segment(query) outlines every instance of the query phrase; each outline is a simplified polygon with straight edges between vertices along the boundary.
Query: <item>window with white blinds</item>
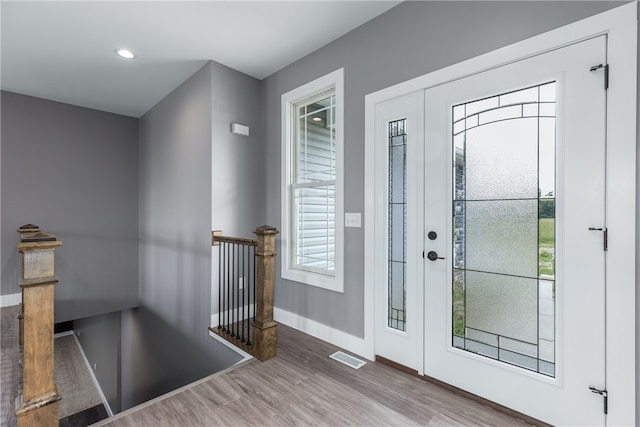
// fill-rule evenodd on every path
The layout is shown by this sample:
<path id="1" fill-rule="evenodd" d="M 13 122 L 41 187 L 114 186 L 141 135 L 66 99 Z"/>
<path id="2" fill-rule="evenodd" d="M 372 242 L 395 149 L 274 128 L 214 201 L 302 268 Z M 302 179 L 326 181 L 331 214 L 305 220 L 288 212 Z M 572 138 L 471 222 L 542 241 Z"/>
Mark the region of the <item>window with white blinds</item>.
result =
<path id="1" fill-rule="evenodd" d="M 343 233 L 342 186 L 342 123 L 341 118 L 342 104 L 342 69 L 283 96 L 284 165 L 289 165 L 284 176 L 286 193 L 283 198 L 283 261 L 282 277 L 342 292 L 342 237 Z"/>
<path id="2" fill-rule="evenodd" d="M 333 89 L 312 100 L 295 105 L 298 112 L 295 136 L 296 146 L 296 171 L 292 188 L 294 195 L 294 211 L 296 253 L 295 266 L 324 274 L 333 274 L 335 267 L 335 124 L 335 98 Z"/>

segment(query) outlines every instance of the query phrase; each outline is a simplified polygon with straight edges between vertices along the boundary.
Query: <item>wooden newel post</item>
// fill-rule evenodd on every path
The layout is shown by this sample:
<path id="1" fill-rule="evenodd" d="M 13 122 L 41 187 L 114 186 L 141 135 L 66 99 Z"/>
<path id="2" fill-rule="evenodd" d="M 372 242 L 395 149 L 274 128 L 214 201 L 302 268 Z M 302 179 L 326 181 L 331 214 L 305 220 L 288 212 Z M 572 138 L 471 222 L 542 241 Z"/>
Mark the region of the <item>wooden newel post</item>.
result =
<path id="1" fill-rule="evenodd" d="M 61 398 L 54 382 L 54 288 L 59 279 L 55 276 L 54 261 L 54 253 L 56 248 L 63 244 L 54 236 L 43 232 L 36 226 L 30 224 L 20 227 L 19 231 L 21 239 L 16 248 L 22 255 L 22 279 L 20 285 L 22 289 L 22 312 L 23 372 L 22 397 L 19 408 L 16 413 L 19 427 L 28 426 L 59 426 L 59 402 Z"/>
<path id="2" fill-rule="evenodd" d="M 275 228 L 266 225 L 257 228 L 254 232 L 257 236 L 257 245 L 255 253 L 257 273 L 256 274 L 256 314 L 253 326 L 255 352 L 254 356 L 261 361 L 274 357 L 276 354 L 276 329 L 277 323 L 273 319 L 274 293 L 275 271 L 275 236 L 279 233 Z"/>

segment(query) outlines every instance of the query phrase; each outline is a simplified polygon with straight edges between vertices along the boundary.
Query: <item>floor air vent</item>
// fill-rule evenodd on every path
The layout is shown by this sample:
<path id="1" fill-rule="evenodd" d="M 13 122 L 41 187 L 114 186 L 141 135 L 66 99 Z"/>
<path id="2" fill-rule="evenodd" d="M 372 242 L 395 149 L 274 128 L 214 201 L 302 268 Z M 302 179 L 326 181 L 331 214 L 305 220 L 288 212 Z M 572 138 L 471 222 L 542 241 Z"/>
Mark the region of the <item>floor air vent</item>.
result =
<path id="1" fill-rule="evenodd" d="M 341 351 L 338 351 L 330 356 L 331 358 L 349 366 L 355 369 L 358 369 L 366 364 L 366 362 L 349 355 Z"/>

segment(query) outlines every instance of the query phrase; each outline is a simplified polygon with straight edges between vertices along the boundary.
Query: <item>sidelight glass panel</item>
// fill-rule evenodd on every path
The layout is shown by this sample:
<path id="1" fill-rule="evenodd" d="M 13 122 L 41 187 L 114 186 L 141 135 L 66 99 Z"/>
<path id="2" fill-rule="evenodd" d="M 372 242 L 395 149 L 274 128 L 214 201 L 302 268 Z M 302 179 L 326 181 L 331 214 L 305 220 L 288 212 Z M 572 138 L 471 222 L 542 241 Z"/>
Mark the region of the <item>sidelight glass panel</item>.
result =
<path id="1" fill-rule="evenodd" d="M 387 323 L 388 327 L 402 331 L 406 330 L 406 205 L 406 144 L 407 140 L 406 129 L 406 119 L 389 122 L 388 129 L 389 161 L 388 182 L 388 213 L 389 217 L 388 224 L 389 231 L 388 254 L 389 263 L 388 268 L 388 310 Z"/>
<path id="2" fill-rule="evenodd" d="M 405 263 L 405 241 L 403 233 L 405 226 L 405 203 L 393 203 L 390 207 L 390 230 L 393 232 L 391 240 L 389 260 L 401 263 Z"/>
<path id="3" fill-rule="evenodd" d="M 399 145 L 390 147 L 390 173 L 392 173 L 390 184 L 393 186 L 390 190 L 390 196 L 393 204 L 404 204 L 405 175 L 405 166 L 406 161 L 405 156 L 405 151 L 406 147 L 403 145 Z"/>
<path id="4" fill-rule="evenodd" d="M 454 106 L 452 127 L 453 149 L 453 223 L 452 346 L 550 376 L 555 376 L 555 233 L 555 174 L 556 128 L 555 105 L 556 83 L 551 82 Z"/>

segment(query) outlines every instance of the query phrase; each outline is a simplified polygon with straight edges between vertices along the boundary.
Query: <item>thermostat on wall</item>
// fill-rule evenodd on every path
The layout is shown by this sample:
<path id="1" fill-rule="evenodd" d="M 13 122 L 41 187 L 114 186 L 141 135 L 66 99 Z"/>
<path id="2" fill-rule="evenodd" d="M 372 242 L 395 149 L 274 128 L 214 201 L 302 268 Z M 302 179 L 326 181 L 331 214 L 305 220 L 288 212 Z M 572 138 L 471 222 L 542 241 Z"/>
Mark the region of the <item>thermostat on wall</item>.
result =
<path id="1" fill-rule="evenodd" d="M 231 128 L 231 132 L 234 134 L 245 136 L 249 136 L 249 128 L 248 126 L 236 123 L 232 123 Z"/>

